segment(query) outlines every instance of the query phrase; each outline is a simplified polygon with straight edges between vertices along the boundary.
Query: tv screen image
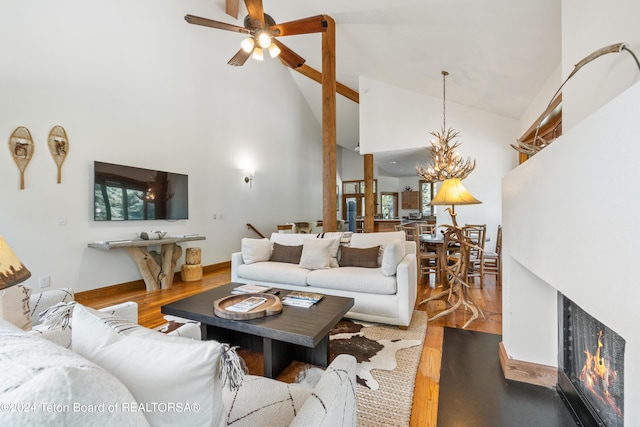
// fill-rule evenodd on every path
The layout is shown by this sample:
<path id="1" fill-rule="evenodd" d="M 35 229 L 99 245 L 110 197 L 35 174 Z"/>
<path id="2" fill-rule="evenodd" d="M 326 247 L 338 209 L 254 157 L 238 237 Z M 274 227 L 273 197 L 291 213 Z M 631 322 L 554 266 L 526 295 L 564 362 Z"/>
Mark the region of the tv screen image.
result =
<path id="1" fill-rule="evenodd" d="M 94 221 L 152 220 L 173 220 L 188 219 L 188 175 L 121 165 L 94 161 Z"/>

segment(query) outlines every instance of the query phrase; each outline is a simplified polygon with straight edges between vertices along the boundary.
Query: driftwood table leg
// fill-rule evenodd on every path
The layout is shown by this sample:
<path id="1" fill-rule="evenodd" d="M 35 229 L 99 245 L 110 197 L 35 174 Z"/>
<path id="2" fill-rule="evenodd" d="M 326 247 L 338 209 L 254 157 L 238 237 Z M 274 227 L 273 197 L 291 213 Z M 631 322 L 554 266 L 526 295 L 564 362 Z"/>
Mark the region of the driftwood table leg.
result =
<path id="1" fill-rule="evenodd" d="M 174 243 L 162 245 L 161 255 L 162 269 L 161 267 L 162 274 L 160 280 L 160 289 L 168 289 L 172 287 L 176 263 L 182 254 L 182 247 Z"/>
<path id="2" fill-rule="evenodd" d="M 160 289 L 160 284 L 159 277 L 161 274 L 161 268 L 151 254 L 147 250 L 146 248 L 138 247 L 131 247 L 126 249 L 138 267 L 146 286 L 146 291 L 156 290 Z"/>

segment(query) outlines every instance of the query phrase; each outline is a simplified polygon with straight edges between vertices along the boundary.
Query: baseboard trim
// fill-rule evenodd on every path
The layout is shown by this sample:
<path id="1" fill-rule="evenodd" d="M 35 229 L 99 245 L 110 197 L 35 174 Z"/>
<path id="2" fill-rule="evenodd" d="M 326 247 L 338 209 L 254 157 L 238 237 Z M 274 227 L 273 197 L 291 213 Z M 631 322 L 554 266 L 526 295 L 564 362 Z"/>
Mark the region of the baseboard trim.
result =
<path id="1" fill-rule="evenodd" d="M 230 269 L 231 265 L 231 261 L 227 261 L 225 262 L 220 263 L 204 266 L 203 269 L 203 273 L 211 273 L 219 270 L 226 269 Z M 179 273 L 175 273 L 178 274 L 179 276 Z"/>
<path id="2" fill-rule="evenodd" d="M 517 381 L 545 387 L 556 387 L 558 379 L 557 367 L 516 360 L 509 357 L 502 342 L 499 342 L 499 358 L 504 377 L 509 380 Z"/>
<path id="3" fill-rule="evenodd" d="M 111 285 L 95 289 L 79 292 L 75 294 L 76 301 L 79 298 L 101 298 L 115 294 L 129 291 L 133 291 L 142 289 L 146 289 L 146 285 L 142 279 L 139 280 L 112 285 Z M 230 269 L 231 264 L 230 260 L 225 262 L 204 266 L 203 267 L 203 273 L 211 273 L 225 269 Z M 181 282 L 181 274 L 179 271 L 174 273 L 174 283 Z"/>

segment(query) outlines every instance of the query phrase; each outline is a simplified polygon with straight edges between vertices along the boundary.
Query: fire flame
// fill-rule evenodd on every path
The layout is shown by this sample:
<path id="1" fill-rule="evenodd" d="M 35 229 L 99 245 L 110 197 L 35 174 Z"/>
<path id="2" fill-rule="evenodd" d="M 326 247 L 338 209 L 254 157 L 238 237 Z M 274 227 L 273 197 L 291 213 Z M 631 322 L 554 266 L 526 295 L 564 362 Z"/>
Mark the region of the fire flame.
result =
<path id="1" fill-rule="evenodd" d="M 606 405 L 610 406 L 616 413 L 622 416 L 622 411 L 617 405 L 609 390 L 613 387 L 617 380 L 617 371 L 610 369 L 610 363 L 604 359 L 601 354 L 601 350 L 603 346 L 602 341 L 603 332 L 599 331 L 596 353 L 593 356 L 587 349 L 585 352 L 587 359 L 580 375 L 580 379 L 593 394 Z"/>

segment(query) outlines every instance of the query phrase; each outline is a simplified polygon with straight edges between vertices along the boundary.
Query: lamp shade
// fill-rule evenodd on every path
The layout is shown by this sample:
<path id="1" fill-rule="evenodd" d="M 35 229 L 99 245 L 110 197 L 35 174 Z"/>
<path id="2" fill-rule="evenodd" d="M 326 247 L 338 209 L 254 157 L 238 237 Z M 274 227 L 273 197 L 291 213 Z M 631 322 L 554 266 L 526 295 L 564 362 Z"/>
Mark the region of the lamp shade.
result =
<path id="1" fill-rule="evenodd" d="M 444 180 L 440 188 L 435 196 L 428 205 L 460 205 L 481 204 L 482 202 L 478 200 L 473 196 L 471 195 L 458 178 L 453 178 Z"/>
<path id="2" fill-rule="evenodd" d="M 29 278 L 31 274 L 14 253 L 1 236 L 0 237 L 0 290 L 16 285 Z"/>

